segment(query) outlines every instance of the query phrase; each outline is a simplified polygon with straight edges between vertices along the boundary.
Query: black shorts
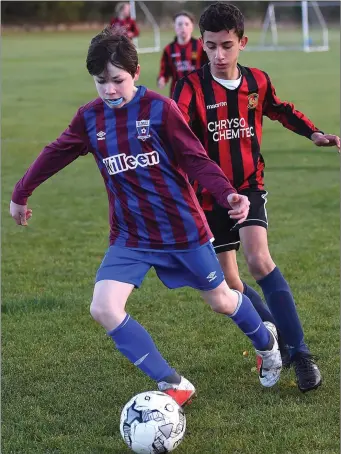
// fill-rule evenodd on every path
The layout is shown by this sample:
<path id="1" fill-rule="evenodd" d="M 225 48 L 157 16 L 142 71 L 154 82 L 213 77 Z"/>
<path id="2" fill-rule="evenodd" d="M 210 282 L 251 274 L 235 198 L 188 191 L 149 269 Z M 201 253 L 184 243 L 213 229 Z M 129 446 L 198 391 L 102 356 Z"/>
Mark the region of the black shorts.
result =
<path id="1" fill-rule="evenodd" d="M 231 219 L 228 214 L 228 210 L 222 207 L 218 208 L 213 211 L 205 211 L 206 218 L 215 240 L 213 244 L 216 253 L 239 249 L 240 245 L 239 229 L 242 227 L 252 225 L 258 225 L 267 229 L 268 225 L 266 208 L 265 207 L 267 200 L 267 191 L 261 190 L 244 190 L 239 193 L 245 195 L 249 198 L 250 206 L 248 217 L 242 224 L 237 224 L 235 220 Z"/>

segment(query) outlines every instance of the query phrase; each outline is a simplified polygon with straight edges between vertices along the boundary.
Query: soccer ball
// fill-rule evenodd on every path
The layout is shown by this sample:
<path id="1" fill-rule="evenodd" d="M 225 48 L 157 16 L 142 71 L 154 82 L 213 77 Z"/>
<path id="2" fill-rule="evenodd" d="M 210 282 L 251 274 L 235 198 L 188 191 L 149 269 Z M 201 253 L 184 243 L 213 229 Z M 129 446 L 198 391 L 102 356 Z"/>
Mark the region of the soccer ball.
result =
<path id="1" fill-rule="evenodd" d="M 158 391 L 149 391 L 134 396 L 124 407 L 121 414 L 120 423 L 120 431 L 123 438 L 126 443 L 135 453 L 144 454 L 159 454 L 171 452 L 180 444 L 184 436 L 186 427 L 186 419 L 182 408 L 176 402 L 176 401 L 166 394 Z"/>

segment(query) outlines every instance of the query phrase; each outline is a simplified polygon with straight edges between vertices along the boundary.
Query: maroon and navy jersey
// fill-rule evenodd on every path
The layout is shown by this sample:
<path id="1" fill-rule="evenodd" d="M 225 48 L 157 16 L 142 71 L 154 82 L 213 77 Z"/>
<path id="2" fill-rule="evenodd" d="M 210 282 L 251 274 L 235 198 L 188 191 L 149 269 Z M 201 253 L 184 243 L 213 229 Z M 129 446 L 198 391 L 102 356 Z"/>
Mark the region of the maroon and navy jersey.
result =
<path id="1" fill-rule="evenodd" d="M 195 71 L 177 83 L 173 97 L 187 122 L 200 140 L 211 159 L 218 163 L 232 184 L 238 191 L 249 188 L 264 190 L 264 160 L 260 151 L 264 116 L 280 122 L 285 127 L 309 139 L 314 132 L 319 131 L 309 119 L 300 112 L 296 110 L 293 104 L 279 99 L 268 75 L 263 71 L 238 65 L 241 73 L 241 81 L 239 87 L 233 90 L 227 89 L 212 77 L 209 65 L 205 65 L 199 70 Z M 196 181 L 194 186 L 203 210 L 212 210 L 215 206 L 211 194 Z"/>
<path id="2" fill-rule="evenodd" d="M 116 17 L 112 19 L 111 19 L 110 23 L 111 27 L 117 27 L 123 30 L 125 30 L 129 37 L 130 38 L 138 37 L 139 35 L 139 30 L 137 26 L 136 21 L 129 17 L 123 20 L 120 19 Z"/>
<path id="3" fill-rule="evenodd" d="M 186 45 L 181 45 L 177 42 L 177 38 L 175 37 L 174 41 L 167 45 L 164 49 L 160 64 L 160 71 L 157 79 L 164 77 L 167 83 L 170 78 L 171 80 L 170 94 L 172 97 L 176 82 L 194 70 L 199 68 L 205 64 L 208 60 L 200 39 L 191 38 L 191 39 Z"/>
<path id="4" fill-rule="evenodd" d="M 119 109 L 111 109 L 99 98 L 80 108 L 67 129 L 53 142 L 44 148 L 38 157 L 15 187 L 12 198 L 13 202 L 24 205 L 34 189 L 44 181 L 82 155 L 92 152 L 104 180 L 109 200 L 110 244 L 133 248 L 182 250 L 197 247 L 211 240 L 212 236 L 193 189 L 188 180 L 188 176 L 196 179 L 214 195 L 222 206 L 229 208 L 226 196 L 235 191 L 217 164 L 210 160 L 201 144 L 190 129 L 174 101 L 140 86 L 134 98 L 125 106 Z"/>

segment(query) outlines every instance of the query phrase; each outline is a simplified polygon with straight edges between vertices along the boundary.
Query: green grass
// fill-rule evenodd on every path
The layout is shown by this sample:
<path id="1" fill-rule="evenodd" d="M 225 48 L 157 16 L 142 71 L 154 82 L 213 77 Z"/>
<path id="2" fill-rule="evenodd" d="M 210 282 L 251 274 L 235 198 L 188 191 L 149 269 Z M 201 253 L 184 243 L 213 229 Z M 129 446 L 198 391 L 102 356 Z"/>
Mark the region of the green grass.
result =
<path id="1" fill-rule="evenodd" d="M 30 201 L 33 217 L 28 228 L 18 228 L 7 212 L 13 186 L 46 142 L 54 140 L 67 125 L 78 107 L 96 96 L 93 84 L 84 67 L 87 45 L 92 34 L 5 34 L 2 44 L 2 249 L 3 432 L 2 453 L 10 454 L 122 454 L 127 452 L 118 430 L 121 408 L 134 393 L 154 388 L 154 384 L 115 351 L 111 341 L 89 315 L 94 276 L 107 246 L 107 198 L 101 178 L 92 157 L 81 158 L 37 189 Z M 186 454 L 333 454 L 339 451 L 339 158 L 335 152 L 314 148 L 310 142 L 265 119 L 263 152 L 266 162 L 266 182 L 269 193 L 268 211 L 270 220 L 269 241 L 273 257 L 291 284 L 309 345 L 318 357 L 325 384 L 318 391 L 302 395 L 292 383 L 293 371 L 283 373 L 280 383 L 272 389 L 261 389 L 254 371 L 255 358 L 249 343 L 232 323 L 210 311 L 192 289 L 168 291 L 151 271 L 140 290 L 133 293 L 128 305 L 129 312 L 149 329 L 165 358 L 198 386 L 198 399 L 186 410 L 188 427 L 185 440 L 176 452 Z M 323 130 L 334 133 L 339 132 L 339 65 L 340 47 L 337 32 L 331 34 L 331 52 L 315 54 L 296 52 L 243 53 L 242 64 L 261 67 L 269 73 L 280 97 L 291 100 Z M 160 55 L 141 55 L 142 73 L 140 82 L 154 89 Z M 252 283 L 240 253 L 239 261 L 243 278 Z M 249 358 L 243 358 L 243 350 L 250 350 Z M 172 34 L 163 34 L 164 45 Z"/>

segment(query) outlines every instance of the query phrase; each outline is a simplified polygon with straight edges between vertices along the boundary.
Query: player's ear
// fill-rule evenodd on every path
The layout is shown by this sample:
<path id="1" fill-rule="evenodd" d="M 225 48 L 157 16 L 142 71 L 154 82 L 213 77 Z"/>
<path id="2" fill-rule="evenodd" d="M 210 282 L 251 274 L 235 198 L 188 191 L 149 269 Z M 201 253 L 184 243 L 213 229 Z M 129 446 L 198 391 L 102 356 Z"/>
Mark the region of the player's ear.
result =
<path id="1" fill-rule="evenodd" d="M 244 49 L 246 46 L 248 41 L 248 37 L 247 36 L 243 36 L 240 41 L 239 44 L 239 48 L 240 50 L 244 50 Z"/>
<path id="2" fill-rule="evenodd" d="M 135 81 L 137 81 L 139 79 L 140 73 L 140 68 L 141 68 L 139 64 L 138 63 L 135 75 L 133 79 Z"/>
<path id="3" fill-rule="evenodd" d="M 204 40 L 202 36 L 199 38 L 200 40 L 204 51 L 207 52 L 207 49 L 204 43 Z"/>

